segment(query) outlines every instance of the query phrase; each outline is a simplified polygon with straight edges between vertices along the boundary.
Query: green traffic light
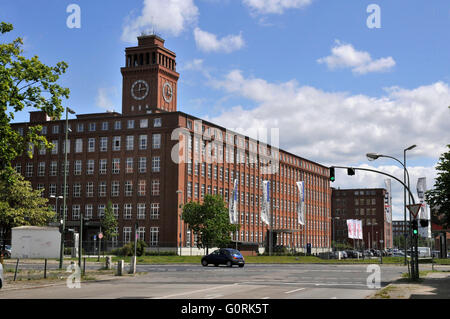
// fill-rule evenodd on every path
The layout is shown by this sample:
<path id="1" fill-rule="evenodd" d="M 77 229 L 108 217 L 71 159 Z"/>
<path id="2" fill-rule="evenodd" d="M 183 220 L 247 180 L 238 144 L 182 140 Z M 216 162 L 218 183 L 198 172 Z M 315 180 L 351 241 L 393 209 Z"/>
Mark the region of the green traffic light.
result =
<path id="1" fill-rule="evenodd" d="M 418 230 L 414 229 L 413 232 L 414 235 L 417 235 L 418 234 Z"/>
<path id="2" fill-rule="evenodd" d="M 331 177 L 330 179 L 333 183 L 335 181 L 335 177 Z"/>

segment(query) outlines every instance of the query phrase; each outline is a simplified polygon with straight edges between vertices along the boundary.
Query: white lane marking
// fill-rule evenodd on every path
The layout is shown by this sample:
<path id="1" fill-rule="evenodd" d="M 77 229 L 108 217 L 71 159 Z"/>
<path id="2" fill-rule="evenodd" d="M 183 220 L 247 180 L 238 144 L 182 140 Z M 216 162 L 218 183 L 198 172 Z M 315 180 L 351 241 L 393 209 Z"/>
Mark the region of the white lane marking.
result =
<path id="1" fill-rule="evenodd" d="M 218 294 L 214 294 L 212 295 L 207 295 L 203 298 L 208 299 L 213 299 L 225 296 L 223 295 Z"/>
<path id="2" fill-rule="evenodd" d="M 238 284 L 236 283 L 232 284 L 225 285 L 209 288 L 197 290 L 192 291 L 188 291 L 181 293 L 174 294 L 160 297 L 156 297 L 153 299 L 161 299 L 174 297 L 184 295 L 189 295 L 206 291 L 217 289 L 221 288 L 234 286 Z"/>
<path id="3" fill-rule="evenodd" d="M 286 292 L 284 293 L 288 294 L 303 290 L 306 288 L 300 288 L 298 289 L 297 289 Z"/>
<path id="4" fill-rule="evenodd" d="M 264 297 L 261 299 L 270 299 L 270 297 Z"/>

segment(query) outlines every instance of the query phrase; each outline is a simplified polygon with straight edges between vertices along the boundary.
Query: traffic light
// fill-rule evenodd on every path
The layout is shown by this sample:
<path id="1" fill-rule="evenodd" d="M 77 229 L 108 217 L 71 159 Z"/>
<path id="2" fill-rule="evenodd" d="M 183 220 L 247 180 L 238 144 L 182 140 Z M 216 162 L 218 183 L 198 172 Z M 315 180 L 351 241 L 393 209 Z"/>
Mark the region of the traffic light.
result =
<path id="1" fill-rule="evenodd" d="M 334 167 L 330 167 L 330 181 L 333 182 L 335 181 L 335 169 Z"/>
<path id="2" fill-rule="evenodd" d="M 348 175 L 351 176 L 355 175 L 355 169 L 353 168 L 348 168 L 347 171 Z"/>
<path id="3" fill-rule="evenodd" d="M 428 227 L 429 221 L 426 219 L 421 219 L 420 222 L 421 227 Z"/>
<path id="4" fill-rule="evenodd" d="M 418 222 L 415 218 L 412 222 L 412 229 L 413 235 L 418 235 Z"/>

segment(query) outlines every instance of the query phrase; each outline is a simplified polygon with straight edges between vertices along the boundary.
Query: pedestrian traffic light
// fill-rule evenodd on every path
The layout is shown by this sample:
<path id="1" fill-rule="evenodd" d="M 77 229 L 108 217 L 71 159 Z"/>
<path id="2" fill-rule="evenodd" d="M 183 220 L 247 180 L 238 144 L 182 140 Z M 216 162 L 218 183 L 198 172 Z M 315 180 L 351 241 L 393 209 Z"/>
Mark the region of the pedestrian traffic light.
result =
<path id="1" fill-rule="evenodd" d="M 412 222 L 412 229 L 413 235 L 417 235 L 418 233 L 418 222 L 415 218 Z"/>
<path id="2" fill-rule="evenodd" d="M 330 181 L 333 182 L 335 181 L 335 169 L 334 167 L 330 167 Z"/>
<path id="3" fill-rule="evenodd" d="M 351 176 L 355 175 L 355 169 L 353 168 L 348 168 L 347 171 L 348 175 Z"/>

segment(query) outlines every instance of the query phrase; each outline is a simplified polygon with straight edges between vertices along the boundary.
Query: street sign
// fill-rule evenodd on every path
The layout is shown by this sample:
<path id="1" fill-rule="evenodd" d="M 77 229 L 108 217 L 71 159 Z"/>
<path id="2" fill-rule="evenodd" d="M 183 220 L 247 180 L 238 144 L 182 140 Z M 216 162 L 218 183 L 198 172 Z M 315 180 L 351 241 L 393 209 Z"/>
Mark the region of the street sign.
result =
<path id="1" fill-rule="evenodd" d="M 410 212 L 412 216 L 413 216 L 415 220 L 417 216 L 420 209 L 422 205 L 422 204 L 418 203 L 420 204 L 416 204 L 406 205 L 406 206 Z"/>
<path id="2" fill-rule="evenodd" d="M 103 238 L 103 234 L 101 233 L 99 233 L 98 238 L 101 239 Z"/>

